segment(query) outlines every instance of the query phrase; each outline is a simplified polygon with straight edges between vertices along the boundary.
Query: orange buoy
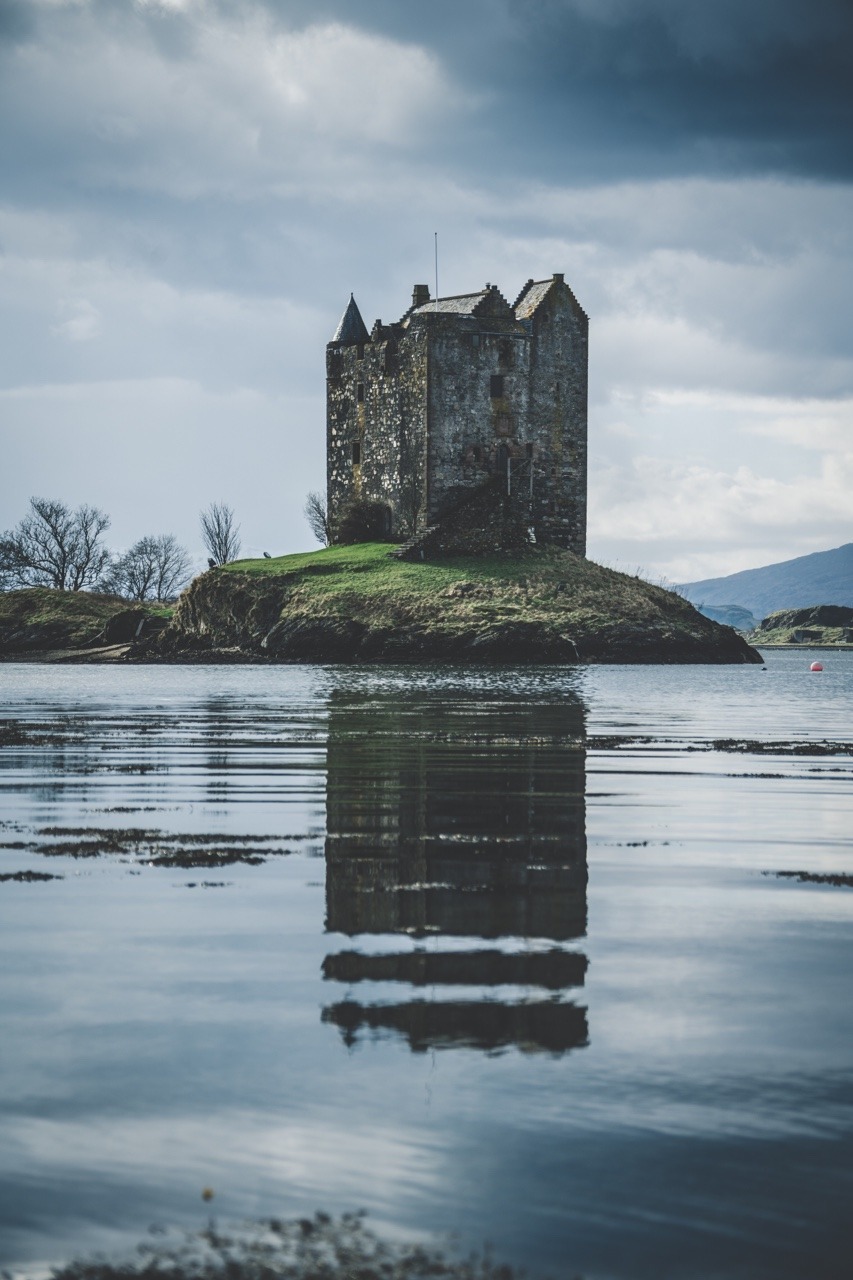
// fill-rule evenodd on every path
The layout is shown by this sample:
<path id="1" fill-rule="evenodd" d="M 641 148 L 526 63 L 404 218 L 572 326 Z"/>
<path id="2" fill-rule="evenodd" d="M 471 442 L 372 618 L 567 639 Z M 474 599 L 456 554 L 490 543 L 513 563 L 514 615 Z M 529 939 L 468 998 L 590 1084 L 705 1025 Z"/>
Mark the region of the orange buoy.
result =
<path id="1" fill-rule="evenodd" d="M 823 666 L 821 662 L 815 660 L 810 666 L 810 671 L 815 672 L 819 672 L 823 671 Z"/>

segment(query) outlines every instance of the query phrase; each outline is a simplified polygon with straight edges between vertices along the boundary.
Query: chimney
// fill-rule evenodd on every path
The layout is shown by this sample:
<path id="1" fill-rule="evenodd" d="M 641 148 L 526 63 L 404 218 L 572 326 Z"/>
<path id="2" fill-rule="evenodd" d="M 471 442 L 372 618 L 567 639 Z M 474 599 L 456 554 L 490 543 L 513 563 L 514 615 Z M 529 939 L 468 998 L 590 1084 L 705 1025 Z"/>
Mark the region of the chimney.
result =
<path id="1" fill-rule="evenodd" d="M 553 281 L 557 283 L 564 283 L 564 273 L 553 273 Z"/>
<path id="2" fill-rule="evenodd" d="M 412 306 L 416 308 L 424 305 L 430 301 L 430 297 L 429 286 L 425 284 L 415 284 L 413 289 L 412 302 Z"/>

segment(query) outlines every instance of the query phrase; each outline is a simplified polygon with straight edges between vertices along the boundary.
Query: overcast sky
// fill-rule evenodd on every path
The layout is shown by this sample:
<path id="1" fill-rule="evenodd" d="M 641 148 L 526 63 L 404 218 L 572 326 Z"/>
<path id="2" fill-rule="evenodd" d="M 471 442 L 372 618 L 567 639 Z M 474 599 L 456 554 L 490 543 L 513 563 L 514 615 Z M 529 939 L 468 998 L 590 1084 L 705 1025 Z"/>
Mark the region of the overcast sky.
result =
<path id="1" fill-rule="evenodd" d="M 0 529 L 18 522 L 31 494 L 97 504 L 112 514 L 112 545 L 125 547 L 142 535 L 173 532 L 199 555 L 198 509 L 216 499 L 236 508 L 247 552 L 278 554 L 314 545 L 301 513 L 306 491 L 324 487 L 324 349 L 353 290 L 366 322 L 400 318 L 415 282 L 433 282 L 433 232 L 439 232 L 441 293 L 456 293 L 496 282 L 511 301 L 525 280 L 563 271 L 590 317 L 590 556 L 678 581 L 730 572 L 853 541 L 853 4 L 845 0 L 147 0 L 0 0 Z"/>

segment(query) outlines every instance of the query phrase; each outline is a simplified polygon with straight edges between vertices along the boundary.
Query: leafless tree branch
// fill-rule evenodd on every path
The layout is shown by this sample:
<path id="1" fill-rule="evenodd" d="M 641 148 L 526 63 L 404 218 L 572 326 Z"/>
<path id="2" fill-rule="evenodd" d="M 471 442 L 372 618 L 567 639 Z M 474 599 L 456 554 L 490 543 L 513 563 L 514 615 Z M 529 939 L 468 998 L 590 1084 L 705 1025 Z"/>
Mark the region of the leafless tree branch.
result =
<path id="1" fill-rule="evenodd" d="M 317 540 L 325 545 L 329 545 L 331 538 L 326 499 L 317 491 L 310 491 L 307 496 L 304 507 L 304 514 L 311 530 Z"/>
<path id="2" fill-rule="evenodd" d="M 103 582 L 104 588 L 115 594 L 137 601 L 170 599 L 175 597 L 191 577 L 191 567 L 189 555 L 172 534 L 143 537 L 123 555 L 113 562 Z"/>
<path id="3" fill-rule="evenodd" d="M 235 524 L 234 511 L 224 503 L 212 503 L 208 508 L 200 513 L 200 518 L 203 542 L 211 558 L 218 564 L 227 564 L 237 559 L 241 548 L 239 533 L 239 525 Z"/>
<path id="4" fill-rule="evenodd" d="M 101 577 L 109 561 L 109 551 L 103 546 L 102 535 L 110 524 L 109 517 L 97 508 L 84 505 L 72 512 L 64 502 L 35 498 L 30 498 L 30 511 L 15 528 L 0 536 L 0 575 L 7 585 L 23 587 L 43 586 L 76 591 L 95 585 Z"/>

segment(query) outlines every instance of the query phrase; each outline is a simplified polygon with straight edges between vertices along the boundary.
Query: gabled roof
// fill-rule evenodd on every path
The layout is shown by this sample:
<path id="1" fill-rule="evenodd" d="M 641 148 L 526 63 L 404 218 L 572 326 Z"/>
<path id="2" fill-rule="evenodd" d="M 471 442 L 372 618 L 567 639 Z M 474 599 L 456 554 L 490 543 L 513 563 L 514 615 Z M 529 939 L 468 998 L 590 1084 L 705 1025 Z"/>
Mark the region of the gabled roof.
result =
<path id="1" fill-rule="evenodd" d="M 352 345 L 370 342 L 370 337 L 352 293 L 350 300 L 333 337 L 331 342 L 346 345 Z"/>
<path id="2" fill-rule="evenodd" d="M 513 308 L 516 318 L 520 320 L 529 320 L 533 317 L 552 289 L 559 288 L 568 298 L 575 313 L 586 320 L 586 314 L 578 303 L 570 287 L 566 285 L 562 272 L 546 280 L 540 281 L 528 280 L 515 301 Z"/>
<path id="3" fill-rule="evenodd" d="M 430 301 L 412 310 L 413 315 L 436 313 L 474 315 L 477 306 L 483 299 L 485 295 L 485 290 L 476 293 L 436 299 Z"/>
<path id="4" fill-rule="evenodd" d="M 515 316 L 519 319 L 530 319 L 543 301 L 555 282 L 552 277 L 547 280 L 536 282 L 532 280 L 528 280 L 515 302 L 514 307 Z"/>
<path id="5" fill-rule="evenodd" d="M 435 299 L 413 309 L 410 315 L 425 315 L 437 313 L 476 316 L 486 315 L 513 318 L 512 310 L 496 286 L 488 285 L 483 289 L 473 293 Z"/>

